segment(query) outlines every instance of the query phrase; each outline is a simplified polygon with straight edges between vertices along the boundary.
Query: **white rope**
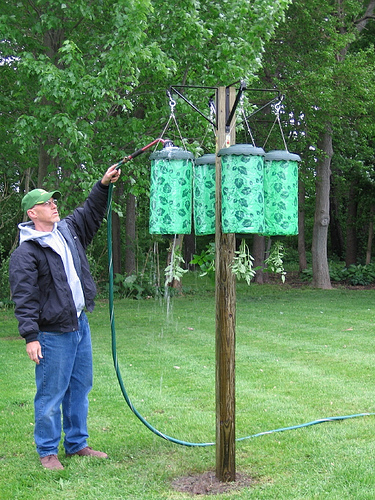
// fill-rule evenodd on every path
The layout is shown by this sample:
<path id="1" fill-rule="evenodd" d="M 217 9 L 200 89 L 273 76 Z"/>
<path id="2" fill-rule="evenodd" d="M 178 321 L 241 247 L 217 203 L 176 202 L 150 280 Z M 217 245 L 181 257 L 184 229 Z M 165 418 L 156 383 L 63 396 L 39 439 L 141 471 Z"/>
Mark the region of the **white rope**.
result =
<path id="1" fill-rule="evenodd" d="M 213 125 L 213 121 L 215 116 L 215 107 L 213 101 L 212 102 L 210 101 L 209 105 L 210 109 L 210 113 L 209 118 L 210 123 L 208 123 L 208 125 L 204 134 L 200 142 L 200 146 L 202 146 L 203 145 L 206 138 L 211 127 L 212 127 L 213 132 L 215 139 L 217 135 L 217 133 L 214 123 Z"/>
<path id="2" fill-rule="evenodd" d="M 277 121 L 279 126 L 279 127 L 284 146 L 286 152 L 287 151 L 288 153 L 288 150 L 283 131 L 280 118 L 280 111 L 282 99 L 279 102 L 275 104 L 275 114 L 276 114 L 274 122 L 264 143 L 263 148 L 264 148 L 267 142 L 276 123 Z"/>
<path id="3" fill-rule="evenodd" d="M 277 118 L 279 125 L 280 130 L 284 145 L 285 151 L 288 151 L 288 149 L 285 139 L 281 123 L 279 115 L 278 114 Z"/>
<path id="4" fill-rule="evenodd" d="M 165 126 L 161 136 L 161 138 L 163 138 L 166 132 L 169 127 L 172 118 L 174 122 L 179 135 L 179 137 L 184 148 L 186 151 L 186 147 L 185 142 L 182 136 L 181 131 L 178 124 L 174 113 L 174 109 L 176 105 L 176 104 L 175 100 L 173 100 L 171 95 L 168 91 L 170 110 L 170 115 L 166 125 Z"/>
<path id="5" fill-rule="evenodd" d="M 247 119 L 244 109 L 242 109 L 242 112 L 246 126 L 252 142 L 252 144 L 255 148 L 255 142 L 251 131 L 250 126 Z"/>
<path id="6" fill-rule="evenodd" d="M 163 138 L 165 133 L 169 126 L 170 121 L 172 117 L 172 116 L 171 114 L 166 125 L 161 135 L 161 138 Z"/>

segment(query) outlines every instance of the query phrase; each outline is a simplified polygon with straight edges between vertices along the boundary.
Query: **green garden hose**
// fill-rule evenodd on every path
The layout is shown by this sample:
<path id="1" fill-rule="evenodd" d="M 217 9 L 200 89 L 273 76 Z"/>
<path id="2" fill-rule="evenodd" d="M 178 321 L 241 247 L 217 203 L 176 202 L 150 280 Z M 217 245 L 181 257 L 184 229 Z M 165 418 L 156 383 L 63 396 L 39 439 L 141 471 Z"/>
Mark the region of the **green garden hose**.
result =
<path id="1" fill-rule="evenodd" d="M 181 445 L 193 447 L 197 446 L 201 446 L 201 447 L 214 445 L 216 443 L 193 443 L 179 440 L 169 436 L 159 431 L 150 424 L 137 410 L 132 403 L 128 395 L 122 379 L 121 373 L 118 362 L 116 342 L 116 334 L 114 312 L 114 298 L 113 275 L 112 241 L 112 197 L 113 185 L 110 183 L 108 196 L 107 219 L 107 232 L 108 254 L 109 276 L 109 306 L 111 330 L 112 342 L 112 355 L 117 378 L 124 398 L 130 409 L 147 428 L 160 437 L 168 441 Z"/>
<path id="2" fill-rule="evenodd" d="M 206 447 L 215 445 L 215 442 L 201 443 L 188 442 L 171 437 L 161 432 L 151 425 L 137 410 L 132 403 L 127 393 L 121 374 L 118 362 L 116 339 L 116 335 L 114 311 L 114 294 L 113 271 L 112 246 L 112 198 L 113 184 L 110 184 L 109 187 L 107 213 L 107 235 L 108 255 L 109 277 L 109 307 L 111 331 L 112 343 L 112 356 L 117 377 L 123 396 L 130 409 L 143 424 L 156 435 L 166 440 L 179 445 L 190 447 Z M 375 413 L 361 413 L 352 415 L 331 417 L 289 427 L 285 427 L 248 436 L 236 439 L 236 441 L 241 441 L 273 433 L 297 429 L 322 423 L 374 415 Z"/>

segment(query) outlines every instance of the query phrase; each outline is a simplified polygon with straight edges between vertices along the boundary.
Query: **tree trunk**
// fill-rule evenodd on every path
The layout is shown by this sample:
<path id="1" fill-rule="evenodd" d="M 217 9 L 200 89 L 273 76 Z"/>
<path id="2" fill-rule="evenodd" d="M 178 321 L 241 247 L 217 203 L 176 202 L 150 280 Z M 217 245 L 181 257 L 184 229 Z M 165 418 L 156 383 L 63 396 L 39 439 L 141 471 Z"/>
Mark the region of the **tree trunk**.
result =
<path id="1" fill-rule="evenodd" d="M 343 233 L 339 219 L 339 203 L 336 194 L 335 183 L 331 182 L 330 209 L 330 221 L 331 221 L 329 229 L 330 230 L 331 246 L 331 250 L 338 258 L 342 259 L 344 255 L 344 249 L 345 247 Z M 340 175 L 337 172 L 336 175 Z"/>
<path id="2" fill-rule="evenodd" d="M 357 207 L 357 186 L 358 182 L 355 178 L 351 183 L 349 191 L 348 203 L 347 210 L 347 217 L 346 240 L 346 258 L 345 256 L 346 267 L 357 263 L 357 234 L 356 229 Z"/>
<path id="3" fill-rule="evenodd" d="M 257 270 L 254 278 L 254 282 L 258 284 L 263 284 L 268 281 L 268 275 L 263 270 L 264 266 L 265 254 L 266 247 L 265 246 L 265 241 L 266 241 L 265 237 L 255 233 L 253 241 L 252 255 L 254 259 L 253 264 L 254 268 L 256 267 L 260 267 L 262 268 Z"/>
<path id="4" fill-rule="evenodd" d="M 112 211 L 112 236 L 113 254 L 112 252 L 113 260 L 113 270 L 115 274 L 122 274 L 122 262 L 121 239 L 121 219 L 116 211 Z M 122 182 L 118 183 L 114 192 L 114 200 L 118 203 L 123 191 L 123 186 Z"/>
<path id="5" fill-rule="evenodd" d="M 45 141 L 40 141 L 39 149 L 38 168 L 38 173 L 37 188 L 49 187 L 45 186 L 45 182 L 48 176 L 48 168 L 51 164 L 56 170 L 59 163 L 59 158 L 53 158 L 49 155 L 47 151 L 53 144 L 50 139 Z"/>
<path id="6" fill-rule="evenodd" d="M 62 46 L 64 39 L 64 30 L 60 29 L 49 29 L 44 35 L 44 46 L 46 55 L 50 58 L 52 63 L 59 67 L 57 59 L 59 50 Z M 48 148 L 53 144 L 49 137 L 44 137 L 40 139 L 39 150 L 38 187 L 43 187 L 44 180 L 47 178 L 48 172 L 48 166 L 53 163 L 57 166 L 58 164 L 58 158 L 53 160 L 47 152 Z M 46 103 L 48 102 L 43 95 L 42 101 L 42 105 L 48 104 Z"/>
<path id="7" fill-rule="evenodd" d="M 175 236 L 171 241 L 170 247 L 168 251 L 167 260 L 167 266 L 170 264 L 174 254 L 176 251 L 180 251 L 182 255 L 182 247 L 184 239 L 184 235 L 183 234 L 181 235 L 175 235 Z M 182 290 L 182 280 L 174 279 L 174 278 L 168 283 L 168 287 L 169 286 L 180 291 Z"/>
<path id="8" fill-rule="evenodd" d="M 190 263 L 196 251 L 196 242 L 195 235 L 196 234 L 193 233 L 185 235 L 184 242 L 184 252 L 185 268 L 190 270 L 194 268 L 194 265 L 190 265 Z"/>
<path id="9" fill-rule="evenodd" d="M 114 210 L 112 213 L 112 240 L 113 250 L 112 254 L 113 260 L 113 270 L 114 274 L 122 274 L 121 255 L 121 221 L 119 215 Z"/>
<path id="10" fill-rule="evenodd" d="M 25 180 L 24 193 L 27 194 L 30 190 L 31 171 L 30 167 L 26 169 L 25 174 Z M 28 220 L 28 216 L 25 212 L 23 215 L 23 222 L 25 222 Z M 18 232 L 17 234 L 17 242 L 18 240 Z"/>
<path id="11" fill-rule="evenodd" d="M 328 231 L 329 223 L 329 207 L 330 179 L 331 169 L 330 171 L 331 159 L 333 154 L 331 129 L 328 125 L 326 131 L 321 134 L 319 148 L 323 153 L 323 157 L 317 162 L 316 193 L 316 201 L 313 233 L 312 250 L 313 286 L 317 288 L 326 289 L 332 288 L 330 279 L 327 254 Z"/>
<path id="12" fill-rule="evenodd" d="M 136 198 L 133 194 L 129 193 L 126 200 L 126 206 L 125 227 L 126 231 L 125 242 L 125 273 L 128 275 L 133 275 L 136 271 L 136 254 L 135 250 L 136 246 Z"/>
<path id="13" fill-rule="evenodd" d="M 367 248 L 366 255 L 366 265 L 368 265 L 371 263 L 372 245 L 373 238 L 374 232 L 374 223 L 375 205 L 373 204 L 372 203 L 370 210 L 370 218 L 368 234 Z"/>
<path id="14" fill-rule="evenodd" d="M 48 168 L 48 166 L 50 162 L 50 158 L 45 149 L 44 144 L 40 143 L 39 154 L 39 159 L 38 176 L 37 187 L 43 187 L 43 184 L 44 180 L 47 176 Z"/>
<path id="15" fill-rule="evenodd" d="M 320 149 L 325 153 L 325 157 L 318 162 L 317 170 L 316 189 L 316 204 L 313 233 L 312 251 L 313 267 L 313 285 L 318 288 L 332 288 L 329 273 L 327 255 L 327 241 L 329 221 L 330 168 L 333 153 L 332 142 L 332 131 L 329 125 L 321 137 Z M 368 1 L 365 13 L 360 19 L 356 19 L 354 23 L 359 33 L 362 32 L 365 28 L 369 20 L 373 18 L 375 7 L 375 0 Z M 348 43 L 337 55 L 337 60 L 343 63 L 350 45 Z"/>
<path id="16" fill-rule="evenodd" d="M 303 181 L 299 180 L 298 197 L 298 244 L 299 266 L 299 271 L 300 273 L 306 269 L 307 269 L 306 249 L 305 240 L 305 186 Z"/>

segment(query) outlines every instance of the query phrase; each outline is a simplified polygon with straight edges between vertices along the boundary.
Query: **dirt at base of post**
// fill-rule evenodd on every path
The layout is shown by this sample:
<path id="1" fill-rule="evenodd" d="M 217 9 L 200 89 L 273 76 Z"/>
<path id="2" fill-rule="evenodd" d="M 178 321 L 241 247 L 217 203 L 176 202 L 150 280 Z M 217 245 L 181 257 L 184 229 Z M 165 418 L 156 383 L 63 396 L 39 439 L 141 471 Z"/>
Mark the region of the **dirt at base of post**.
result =
<path id="1" fill-rule="evenodd" d="M 238 490 L 245 488 L 250 487 L 256 483 L 255 479 L 247 475 L 240 473 L 236 473 L 236 481 L 232 482 L 222 482 L 217 479 L 214 471 L 209 471 L 204 473 L 193 475 L 193 474 L 183 477 L 178 478 L 172 481 L 172 487 L 177 491 L 193 495 L 214 495 Z"/>

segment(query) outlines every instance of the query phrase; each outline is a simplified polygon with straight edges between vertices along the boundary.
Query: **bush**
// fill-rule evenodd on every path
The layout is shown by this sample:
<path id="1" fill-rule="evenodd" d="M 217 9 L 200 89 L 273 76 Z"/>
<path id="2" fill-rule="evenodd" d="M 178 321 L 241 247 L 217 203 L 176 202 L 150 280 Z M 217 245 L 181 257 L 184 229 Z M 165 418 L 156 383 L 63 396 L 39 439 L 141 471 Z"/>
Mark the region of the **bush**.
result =
<path id="1" fill-rule="evenodd" d="M 344 263 L 330 262 L 329 265 L 330 280 L 336 282 L 343 282 L 352 286 L 361 285 L 369 285 L 375 283 L 375 264 L 371 263 L 367 265 L 350 265 L 349 267 L 345 267 Z M 303 271 L 301 275 L 302 280 L 312 281 L 312 269 L 310 268 Z"/>
<path id="2" fill-rule="evenodd" d="M 8 307 L 13 304 L 10 297 L 9 273 L 9 265 L 10 255 L 8 258 L 3 260 L 0 265 L 0 309 L 3 308 Z"/>
<path id="3" fill-rule="evenodd" d="M 145 283 L 142 276 L 134 275 L 125 276 L 117 273 L 114 278 L 114 293 L 117 297 L 122 298 L 133 298 L 137 300 L 145 298 L 155 297 L 157 295 L 161 293 L 161 289 L 155 285 L 149 283 Z"/>
<path id="4" fill-rule="evenodd" d="M 369 285 L 375 282 L 375 264 L 370 264 L 368 265 L 351 265 L 347 268 L 344 268 L 342 272 L 343 280 L 352 285 Z"/>

